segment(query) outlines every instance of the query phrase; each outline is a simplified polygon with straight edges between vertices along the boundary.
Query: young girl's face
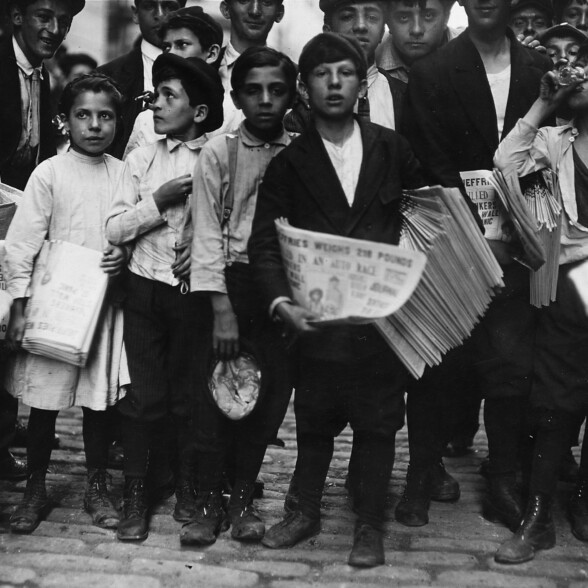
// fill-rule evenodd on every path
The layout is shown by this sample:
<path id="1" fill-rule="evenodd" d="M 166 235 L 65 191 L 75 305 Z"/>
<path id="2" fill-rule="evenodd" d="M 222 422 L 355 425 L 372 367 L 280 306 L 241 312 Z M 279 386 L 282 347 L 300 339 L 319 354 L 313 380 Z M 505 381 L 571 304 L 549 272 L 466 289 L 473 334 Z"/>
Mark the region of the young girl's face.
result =
<path id="1" fill-rule="evenodd" d="M 101 156 L 114 140 L 116 129 L 116 114 L 112 99 L 109 93 L 86 91 L 79 94 L 74 101 L 66 122 L 66 127 L 70 134 L 71 146 L 74 151 L 90 156 Z"/>

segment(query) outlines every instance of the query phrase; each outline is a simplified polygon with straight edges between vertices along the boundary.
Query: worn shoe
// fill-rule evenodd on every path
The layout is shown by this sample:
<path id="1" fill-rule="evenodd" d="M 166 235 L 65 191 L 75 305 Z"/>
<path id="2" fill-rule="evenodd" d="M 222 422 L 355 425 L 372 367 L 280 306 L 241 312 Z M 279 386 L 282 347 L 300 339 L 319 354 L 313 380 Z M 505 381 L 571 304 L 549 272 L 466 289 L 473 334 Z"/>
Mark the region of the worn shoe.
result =
<path id="1" fill-rule="evenodd" d="M 16 458 L 9 452 L 5 452 L 8 454 L 0 461 L 0 479 L 5 480 L 13 480 L 11 481 L 21 480 L 27 478 L 27 469 L 26 462 Z"/>
<path id="2" fill-rule="evenodd" d="M 140 541 L 146 539 L 149 533 L 147 500 L 145 484 L 145 480 L 141 478 L 126 478 L 123 499 L 122 516 L 119 523 L 117 533 L 117 539 L 124 541 Z"/>
<path id="3" fill-rule="evenodd" d="M 573 494 L 568 504 L 568 514 L 571 524 L 571 529 L 574 536 L 581 541 L 588 542 L 588 481 L 580 480 L 577 485 Z"/>
<path id="4" fill-rule="evenodd" d="M 555 529 L 551 512 L 551 501 L 548 497 L 541 495 L 535 495 L 530 498 L 523 520 L 514 535 L 500 546 L 494 557 L 496 562 L 504 564 L 517 564 L 532 560 L 537 550 L 545 550 L 554 547 L 556 543 Z"/>
<path id="5" fill-rule="evenodd" d="M 516 489 L 516 482 L 514 474 L 512 475 L 491 476 L 489 480 L 489 491 L 484 501 L 483 510 L 482 514 L 484 518 L 492 522 L 504 524 L 512 531 L 516 531 L 523 517 L 523 511 L 521 499 Z"/>
<path id="6" fill-rule="evenodd" d="M 320 532 L 320 520 L 311 518 L 304 515 L 299 509 L 286 515 L 284 519 L 270 528 L 266 533 L 261 542 L 264 546 L 275 549 L 279 548 L 290 547 L 301 541 L 317 534 Z"/>
<path id="7" fill-rule="evenodd" d="M 451 476 L 446 470 L 442 461 L 432 467 L 430 472 L 431 494 L 431 500 L 441 502 L 456 502 L 460 497 L 460 486 L 456 479 Z"/>
<path id="8" fill-rule="evenodd" d="M 221 531 L 226 529 L 226 514 L 222 505 L 222 496 L 218 490 L 211 492 L 199 492 L 197 496 L 197 505 L 193 516 L 191 520 L 183 525 L 180 534 L 180 541 L 182 545 L 199 545 L 201 546 L 213 544 Z"/>
<path id="9" fill-rule="evenodd" d="M 395 520 L 406 526 L 413 527 L 425 526 L 429 521 L 428 515 L 431 498 L 431 477 L 430 470 L 413 468 L 409 467 L 406 480 L 406 485 L 402 497 L 395 510 Z"/>
<path id="10" fill-rule="evenodd" d="M 291 478 L 289 486 L 284 502 L 284 512 L 289 513 L 299 510 L 299 502 L 300 498 L 297 478 L 296 477 L 296 473 L 294 473 Z"/>
<path id="11" fill-rule="evenodd" d="M 356 567 L 373 567 L 384 564 L 385 560 L 383 542 L 383 536 L 382 532 L 367 524 L 357 523 L 355 530 L 353 547 L 348 560 L 348 565 Z"/>
<path id="12" fill-rule="evenodd" d="M 10 527 L 13 532 L 20 533 L 31 533 L 38 526 L 49 506 L 45 484 L 45 472 L 34 472 L 29 475 L 24 495 L 23 500 L 17 508 L 10 518 Z"/>
<path id="13" fill-rule="evenodd" d="M 235 539 L 245 541 L 254 541 L 261 540 L 265 533 L 265 526 L 253 504 L 253 497 L 255 490 L 255 483 L 243 480 L 236 480 L 228 505 L 228 516 L 231 526 L 231 536 Z"/>
<path id="14" fill-rule="evenodd" d="M 176 496 L 176 504 L 174 509 L 173 518 L 179 522 L 189 522 L 195 514 L 196 506 L 196 494 L 193 482 L 191 479 L 181 479 L 177 483 L 175 492 Z"/>
<path id="15" fill-rule="evenodd" d="M 84 507 L 87 513 L 91 515 L 93 524 L 102 528 L 117 528 L 119 522 L 120 516 L 109 495 L 107 485 L 107 477 L 111 478 L 109 474 L 103 469 L 93 469 L 88 471 L 88 480 L 84 498 Z"/>

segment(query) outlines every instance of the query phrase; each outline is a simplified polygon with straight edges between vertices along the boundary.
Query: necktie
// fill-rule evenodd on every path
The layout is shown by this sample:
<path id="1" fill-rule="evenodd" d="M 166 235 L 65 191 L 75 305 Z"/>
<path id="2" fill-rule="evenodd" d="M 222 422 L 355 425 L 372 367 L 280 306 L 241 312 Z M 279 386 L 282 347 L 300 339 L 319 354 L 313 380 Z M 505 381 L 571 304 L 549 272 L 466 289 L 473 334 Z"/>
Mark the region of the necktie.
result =
<path id="1" fill-rule="evenodd" d="M 30 97 L 31 119 L 31 125 L 30 144 L 33 148 L 39 146 L 40 132 L 40 104 L 41 78 L 39 69 L 36 67 L 31 75 L 31 90 Z"/>
<path id="2" fill-rule="evenodd" d="M 366 93 L 366 96 L 358 99 L 358 114 L 359 118 L 365 122 L 370 122 L 370 109 L 369 100 Z"/>

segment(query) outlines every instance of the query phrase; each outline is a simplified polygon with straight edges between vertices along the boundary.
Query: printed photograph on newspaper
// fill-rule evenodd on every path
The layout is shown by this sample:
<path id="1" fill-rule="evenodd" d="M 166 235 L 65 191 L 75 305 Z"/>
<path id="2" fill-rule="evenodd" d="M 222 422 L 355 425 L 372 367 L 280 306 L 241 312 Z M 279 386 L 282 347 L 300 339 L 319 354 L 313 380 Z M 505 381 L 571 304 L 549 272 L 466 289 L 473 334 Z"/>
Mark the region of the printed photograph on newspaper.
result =
<path id="1" fill-rule="evenodd" d="M 302 306 L 314 312 L 320 317 L 319 324 L 333 324 L 345 322 L 369 322 L 393 314 L 410 298 L 422 275 L 426 262 L 426 256 L 422 253 L 390 245 L 320 233 L 294 228 L 284 219 L 277 219 L 276 224 L 285 268 L 295 301 Z"/>

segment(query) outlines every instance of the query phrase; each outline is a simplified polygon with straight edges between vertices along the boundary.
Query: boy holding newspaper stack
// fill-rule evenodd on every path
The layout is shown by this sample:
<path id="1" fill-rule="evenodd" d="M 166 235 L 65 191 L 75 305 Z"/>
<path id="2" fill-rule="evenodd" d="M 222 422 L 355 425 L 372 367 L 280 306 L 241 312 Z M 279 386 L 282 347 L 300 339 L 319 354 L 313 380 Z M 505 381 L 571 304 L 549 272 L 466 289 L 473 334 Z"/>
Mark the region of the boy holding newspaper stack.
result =
<path id="1" fill-rule="evenodd" d="M 394 461 L 395 436 L 404 419 L 404 394 L 409 374 L 372 325 L 315 327 L 309 324 L 317 315 L 293 303 L 280 252 L 275 220 L 284 216 L 296 228 L 392 244 L 398 243 L 401 218 L 399 210 L 403 188 L 415 188 L 424 185 L 419 166 L 407 142 L 395 132 L 354 118 L 353 110 L 358 98 L 365 95 L 367 65 L 362 47 L 355 39 L 325 32 L 313 38 L 304 48 L 299 61 L 301 88 L 311 107 L 314 125 L 272 160 L 261 184 L 249 247 L 249 256 L 267 308 L 272 315 L 301 337 L 301 355 L 295 401 L 298 450 L 299 507 L 266 532 L 262 544 L 271 548 L 289 547 L 320 531 L 320 501 L 333 451 L 334 439 L 349 422 L 354 432 L 353 453 L 356 458 L 353 495 L 358 516 L 349 564 L 355 566 L 370 567 L 384 563 L 382 526 L 387 487 Z"/>

